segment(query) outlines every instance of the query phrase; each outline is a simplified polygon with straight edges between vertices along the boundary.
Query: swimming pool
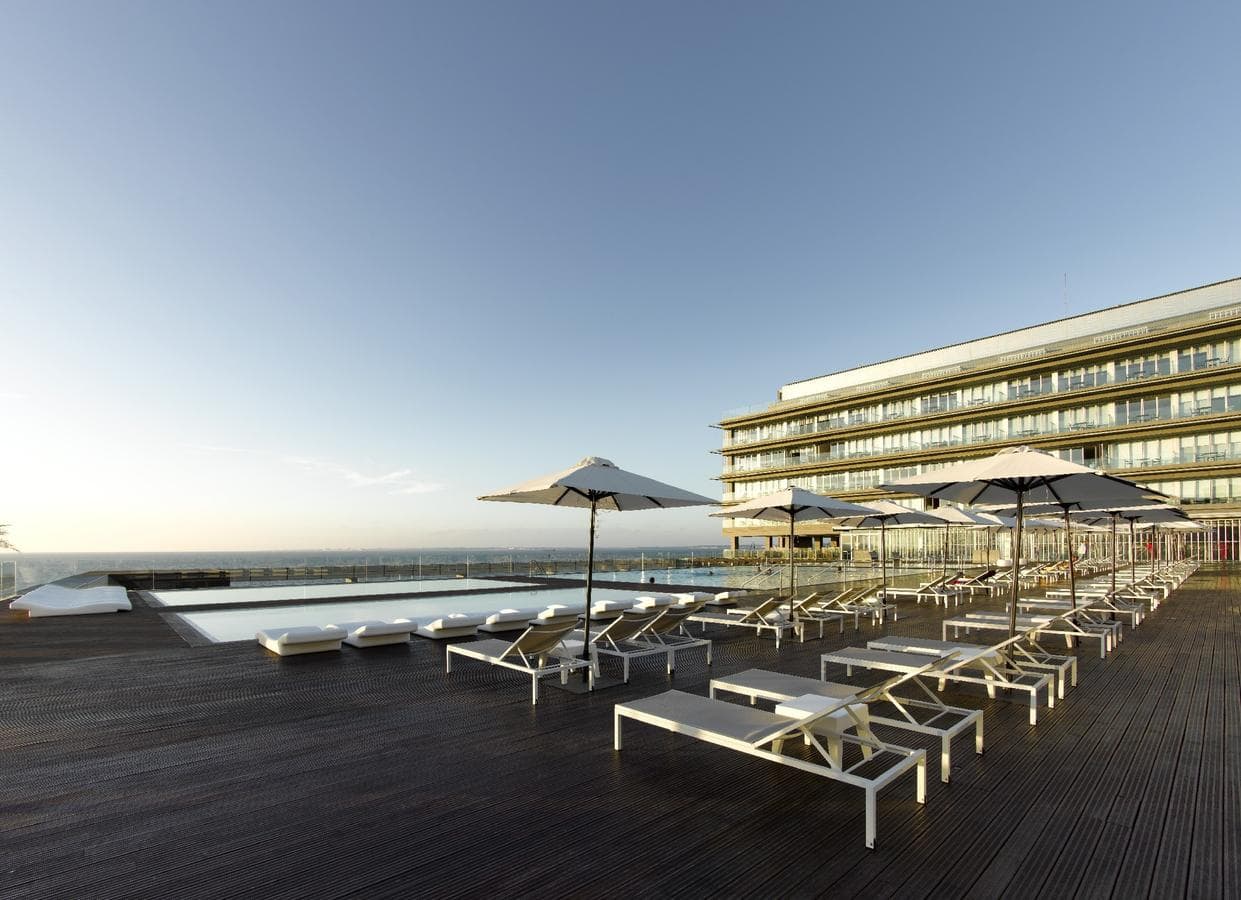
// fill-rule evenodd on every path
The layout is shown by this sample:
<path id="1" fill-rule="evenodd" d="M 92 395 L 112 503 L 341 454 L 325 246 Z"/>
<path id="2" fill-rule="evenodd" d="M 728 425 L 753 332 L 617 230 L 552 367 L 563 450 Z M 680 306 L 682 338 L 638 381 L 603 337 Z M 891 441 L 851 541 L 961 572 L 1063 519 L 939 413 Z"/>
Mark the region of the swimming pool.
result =
<path id="1" fill-rule="evenodd" d="M 399 618 L 407 618 L 422 623 L 450 613 L 489 613 L 506 608 L 529 610 L 532 616 L 553 603 L 581 609 L 584 605 L 584 591 L 579 587 L 482 594 L 466 594 L 285 606 L 279 607 L 218 610 L 175 614 L 177 618 L 214 643 L 254 639 L 255 633 L 261 629 L 340 623 L 371 619 L 389 621 Z M 630 590 L 597 589 L 592 592 L 592 600 L 633 600 L 642 593 Z"/>
<path id="2" fill-rule="evenodd" d="M 519 586 L 519 582 L 467 578 L 463 579 L 416 579 L 378 582 L 281 585 L 257 587 L 237 587 L 155 591 L 149 594 L 158 605 L 171 607 L 193 605 L 233 604 L 338 598 L 344 599 L 374 596 L 412 594 L 433 591 L 463 592 Z"/>

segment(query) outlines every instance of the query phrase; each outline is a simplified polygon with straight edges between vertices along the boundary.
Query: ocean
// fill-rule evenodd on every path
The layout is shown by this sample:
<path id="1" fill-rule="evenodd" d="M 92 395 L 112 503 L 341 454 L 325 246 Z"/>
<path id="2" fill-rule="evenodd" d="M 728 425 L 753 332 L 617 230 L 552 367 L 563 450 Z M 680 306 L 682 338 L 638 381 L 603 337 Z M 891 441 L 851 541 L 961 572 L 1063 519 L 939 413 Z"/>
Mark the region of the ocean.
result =
<path id="1" fill-rule="evenodd" d="M 581 546 L 561 548 L 449 548 L 388 550 L 222 551 L 140 553 L 0 553 L 0 595 L 84 572 L 118 570 L 219 569 L 345 565 L 423 565 L 429 567 L 464 563 L 525 573 L 541 563 L 552 564 L 557 571 L 571 571 L 579 561 L 584 568 L 585 549 Z M 596 560 L 644 559 L 649 567 L 674 567 L 690 565 L 695 558 L 723 555 L 723 545 L 615 548 L 596 548 Z"/>

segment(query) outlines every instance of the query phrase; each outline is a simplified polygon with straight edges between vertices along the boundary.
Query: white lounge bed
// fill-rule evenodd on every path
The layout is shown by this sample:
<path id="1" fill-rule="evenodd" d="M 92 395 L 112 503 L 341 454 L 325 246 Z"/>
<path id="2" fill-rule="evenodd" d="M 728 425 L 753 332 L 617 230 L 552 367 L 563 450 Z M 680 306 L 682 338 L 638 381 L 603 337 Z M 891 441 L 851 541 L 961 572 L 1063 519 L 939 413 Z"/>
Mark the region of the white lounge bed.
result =
<path id="1" fill-rule="evenodd" d="M 345 632 L 343 643 L 358 648 L 365 648 L 410 643 L 413 623 L 408 620 L 400 620 L 389 622 L 378 620 L 363 621 L 329 624 L 326 628 L 339 628 Z"/>
<path id="2" fill-rule="evenodd" d="M 132 605 L 128 598 L 126 588 L 119 586 L 105 586 L 77 589 L 54 584 L 48 584 L 34 589 L 10 603 L 10 609 L 27 611 L 29 618 L 113 613 L 132 610 Z"/>
<path id="3" fill-rule="evenodd" d="M 459 637 L 469 636 L 475 633 L 480 625 L 484 625 L 488 616 L 472 613 L 455 613 L 426 622 L 415 629 L 415 633 L 421 637 L 437 640 Z"/>
<path id="4" fill-rule="evenodd" d="M 347 632 L 335 626 L 294 626 L 269 628 L 258 631 L 255 636 L 259 644 L 269 651 L 283 657 L 287 656 L 330 651 L 339 651 Z"/>

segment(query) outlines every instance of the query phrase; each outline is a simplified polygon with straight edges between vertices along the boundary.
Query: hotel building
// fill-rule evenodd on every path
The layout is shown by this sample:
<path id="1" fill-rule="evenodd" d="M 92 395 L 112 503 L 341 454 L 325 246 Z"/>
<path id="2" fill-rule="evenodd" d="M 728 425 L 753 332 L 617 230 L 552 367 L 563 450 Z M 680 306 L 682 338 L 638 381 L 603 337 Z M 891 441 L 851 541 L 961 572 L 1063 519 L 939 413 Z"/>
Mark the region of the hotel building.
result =
<path id="1" fill-rule="evenodd" d="M 879 484 L 1023 443 L 1177 496 L 1187 512 L 1211 527 L 1191 539 L 1191 550 L 1208 560 L 1237 559 L 1241 525 L 1241 277 L 787 384 L 769 406 L 731 414 L 722 420 L 724 502 L 738 501 L 793 485 L 860 503 L 883 496 L 906 501 L 879 489 Z M 786 524 L 725 518 L 724 533 L 736 551 L 743 538 L 757 537 L 778 548 L 788 543 Z M 831 544 L 829 523 L 799 524 L 796 546 L 818 548 Z"/>

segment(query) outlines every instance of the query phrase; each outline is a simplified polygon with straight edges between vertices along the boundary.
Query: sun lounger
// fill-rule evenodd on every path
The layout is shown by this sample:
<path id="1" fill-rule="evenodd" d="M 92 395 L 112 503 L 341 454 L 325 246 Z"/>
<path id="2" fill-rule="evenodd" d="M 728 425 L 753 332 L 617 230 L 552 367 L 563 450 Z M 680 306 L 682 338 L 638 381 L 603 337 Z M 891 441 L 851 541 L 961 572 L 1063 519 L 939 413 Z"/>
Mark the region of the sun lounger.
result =
<path id="1" fill-rule="evenodd" d="M 882 588 L 871 594 L 864 594 L 850 601 L 850 605 L 862 614 L 871 616 L 874 624 L 880 624 L 884 622 L 889 611 L 892 613 L 893 621 L 898 621 L 899 617 L 896 603 L 882 597 Z"/>
<path id="2" fill-rule="evenodd" d="M 951 600 L 959 604 L 960 592 L 953 589 L 945 588 L 950 576 L 944 576 L 931 582 L 921 585 L 916 588 L 903 588 L 887 587 L 880 591 L 884 599 L 889 600 L 897 598 L 914 598 L 918 604 L 925 600 L 931 600 L 938 605 L 942 603 L 946 609 Z"/>
<path id="3" fill-rule="evenodd" d="M 345 632 L 344 643 L 357 648 L 364 648 L 400 644 L 406 644 L 410 642 L 413 625 L 408 619 L 390 622 L 375 620 L 364 621 L 337 623 L 326 626 L 328 628 L 338 628 Z"/>
<path id="4" fill-rule="evenodd" d="M 448 645 L 446 656 L 446 672 L 451 673 L 454 656 L 462 656 L 520 672 L 531 677 L 531 705 L 537 705 L 539 678 L 559 673 L 562 683 L 567 683 L 570 672 L 580 669 L 586 669 L 590 689 L 594 687 L 594 662 L 571 657 L 564 646 L 564 640 L 574 628 L 576 622 L 561 620 L 532 621 L 524 632 L 511 643 L 500 639 L 488 639 Z"/>
<path id="5" fill-rule="evenodd" d="M 704 611 L 695 613 L 688 617 L 688 621 L 701 624 L 703 632 L 709 624 L 753 629 L 761 636 L 765 631 L 774 634 L 777 650 L 779 648 L 783 632 L 795 629 L 795 624 L 784 618 L 779 609 L 784 601 L 777 597 L 766 599 L 753 609 L 739 610 L 732 610 L 722 613 Z"/>
<path id="6" fill-rule="evenodd" d="M 1047 652 L 1035 643 L 1027 647 L 1027 641 L 1033 640 L 1028 635 L 1026 641 L 1005 642 L 989 647 L 957 640 L 953 641 L 919 637 L 890 636 L 866 642 L 868 648 L 940 656 L 955 653 L 967 654 L 989 649 L 1008 654 L 1022 669 L 1046 670 L 1055 674 L 1058 699 L 1064 699 L 1066 692 L 1066 683 L 1077 684 L 1077 658 L 1073 655 L 1055 655 Z"/>
<path id="7" fill-rule="evenodd" d="M 957 736 L 973 728 L 975 732 L 975 752 L 983 754 L 983 711 L 948 706 L 918 679 L 910 679 L 925 695 L 925 699 L 896 696 L 891 688 L 885 688 L 872 702 L 869 711 L 869 722 L 937 736 L 941 739 L 940 775 L 943 782 L 949 783 L 951 770 L 951 741 Z M 853 698 L 861 690 L 858 686 L 821 681 L 803 676 L 789 675 L 758 669 L 749 670 L 710 681 L 710 694 L 713 698 L 721 691 L 739 694 L 748 697 L 752 705 L 759 699 L 782 701 L 809 694 L 841 699 Z M 889 712 L 877 712 L 877 707 L 892 707 Z"/>
<path id="8" fill-rule="evenodd" d="M 1029 719 L 1031 726 L 1037 723 L 1038 693 L 1046 687 L 1048 708 L 1054 708 L 1055 694 L 1051 675 L 1023 671 L 994 648 L 983 648 L 975 652 L 966 650 L 945 658 L 946 664 L 935 673 L 942 687 L 944 681 L 985 686 L 989 697 L 994 698 L 996 687 L 1026 692 L 1029 698 Z M 851 647 L 821 655 L 821 677 L 826 681 L 826 667 L 829 662 L 845 665 L 847 675 L 851 675 L 854 667 L 904 674 L 909 674 L 926 665 L 927 654 L 902 652 L 855 647 Z M 966 674 L 965 669 L 980 669 L 982 676 Z"/>
<path id="9" fill-rule="evenodd" d="M 854 617 L 856 631 L 859 614 L 857 610 L 846 611 L 842 608 L 832 608 L 823 601 L 818 593 L 813 593 L 806 597 L 793 603 L 793 618 L 798 627 L 804 642 L 806 629 L 813 624 L 818 624 L 819 638 L 823 638 L 825 626 L 829 623 L 839 623 L 839 633 L 844 634 L 845 620 L 850 616 Z M 843 596 L 851 592 L 843 592 L 836 597 Z"/>
<path id="10" fill-rule="evenodd" d="M 650 656 L 663 656 L 667 674 L 671 675 L 673 667 L 672 654 L 668 648 L 638 640 L 638 636 L 664 613 L 660 610 L 646 610 L 630 609 L 597 631 L 592 631 L 590 652 L 596 677 L 599 676 L 598 656 L 602 655 L 620 658 L 623 664 L 623 679 L 626 684 L 630 681 L 630 660 Z M 580 656 L 585 636 L 581 629 L 575 629 L 564 638 L 564 649 L 569 655 Z"/>
<path id="11" fill-rule="evenodd" d="M 709 639 L 695 637 L 689 634 L 685 624 L 691 615 L 695 614 L 702 606 L 701 602 L 695 606 L 674 606 L 664 610 L 659 616 L 638 635 L 639 639 L 666 649 L 669 655 L 669 672 L 674 672 L 676 668 L 676 655 L 678 651 L 705 648 L 707 666 L 712 665 L 712 643 Z"/>
<path id="12" fill-rule="evenodd" d="M 1140 606 L 1119 602 L 1111 598 L 1107 592 L 1100 596 L 1094 593 L 1077 596 L 1076 606 L 1071 599 L 1058 599 L 1052 595 L 1058 596 L 1067 592 L 1048 592 L 1045 598 L 1030 598 L 1018 601 L 1018 609 L 1027 612 L 1042 610 L 1057 612 L 1071 611 L 1075 609 L 1086 609 L 1092 612 L 1119 618 L 1126 617 L 1131 627 L 1136 627 L 1143 619 L 1143 611 Z"/>
<path id="13" fill-rule="evenodd" d="M 30 591 L 9 604 L 10 609 L 27 611 L 29 618 L 113 613 L 132 610 L 132 605 L 128 598 L 126 588 L 119 586 L 105 586 L 77 589 L 54 584 L 47 584 Z"/>
<path id="14" fill-rule="evenodd" d="M 329 651 L 339 651 L 346 633 L 343 629 L 332 626 L 296 626 L 294 627 L 270 628 L 258 631 L 256 637 L 258 643 L 266 649 L 280 656 L 287 656 Z"/>
<path id="15" fill-rule="evenodd" d="M 916 797 L 918 803 L 925 803 L 926 751 L 912 750 L 849 734 L 840 734 L 841 743 L 867 747 L 872 753 L 849 765 L 836 761 L 820 739 L 821 730 L 838 735 L 840 729 L 825 724 L 841 709 L 847 710 L 855 702 L 809 695 L 781 705 L 771 712 L 676 691 L 614 706 L 614 748 L 622 751 L 622 719 L 627 718 L 783 765 L 859 787 L 865 791 L 865 843 L 871 849 L 876 844 L 877 791 L 909 770 L 916 770 Z M 812 760 L 781 753 L 786 741 L 804 741 L 812 750 Z M 887 767 L 875 772 L 880 760 L 892 760 Z M 871 776 L 857 773 L 865 765 Z"/>
<path id="16" fill-rule="evenodd" d="M 643 595 L 636 598 L 633 604 L 633 608 L 638 609 L 661 609 L 671 605 L 675 602 L 674 597 L 670 595 L 662 594 L 657 595 Z"/>
<path id="17" fill-rule="evenodd" d="M 1079 638 L 1099 641 L 1101 658 L 1105 658 L 1107 653 L 1113 649 L 1113 631 L 1109 629 L 1086 628 L 1067 613 L 1059 616 L 1018 616 L 1017 627 L 1019 632 L 1029 634 L 1034 632 L 1065 636 L 1067 645 L 1072 646 L 1073 638 Z M 1009 616 L 1005 614 L 985 614 L 971 613 L 964 616 L 944 619 L 942 623 L 942 638 L 948 640 L 948 628 L 953 628 L 953 638 L 959 637 L 962 628 L 967 635 L 972 630 L 1008 631 L 1010 625 Z"/>

